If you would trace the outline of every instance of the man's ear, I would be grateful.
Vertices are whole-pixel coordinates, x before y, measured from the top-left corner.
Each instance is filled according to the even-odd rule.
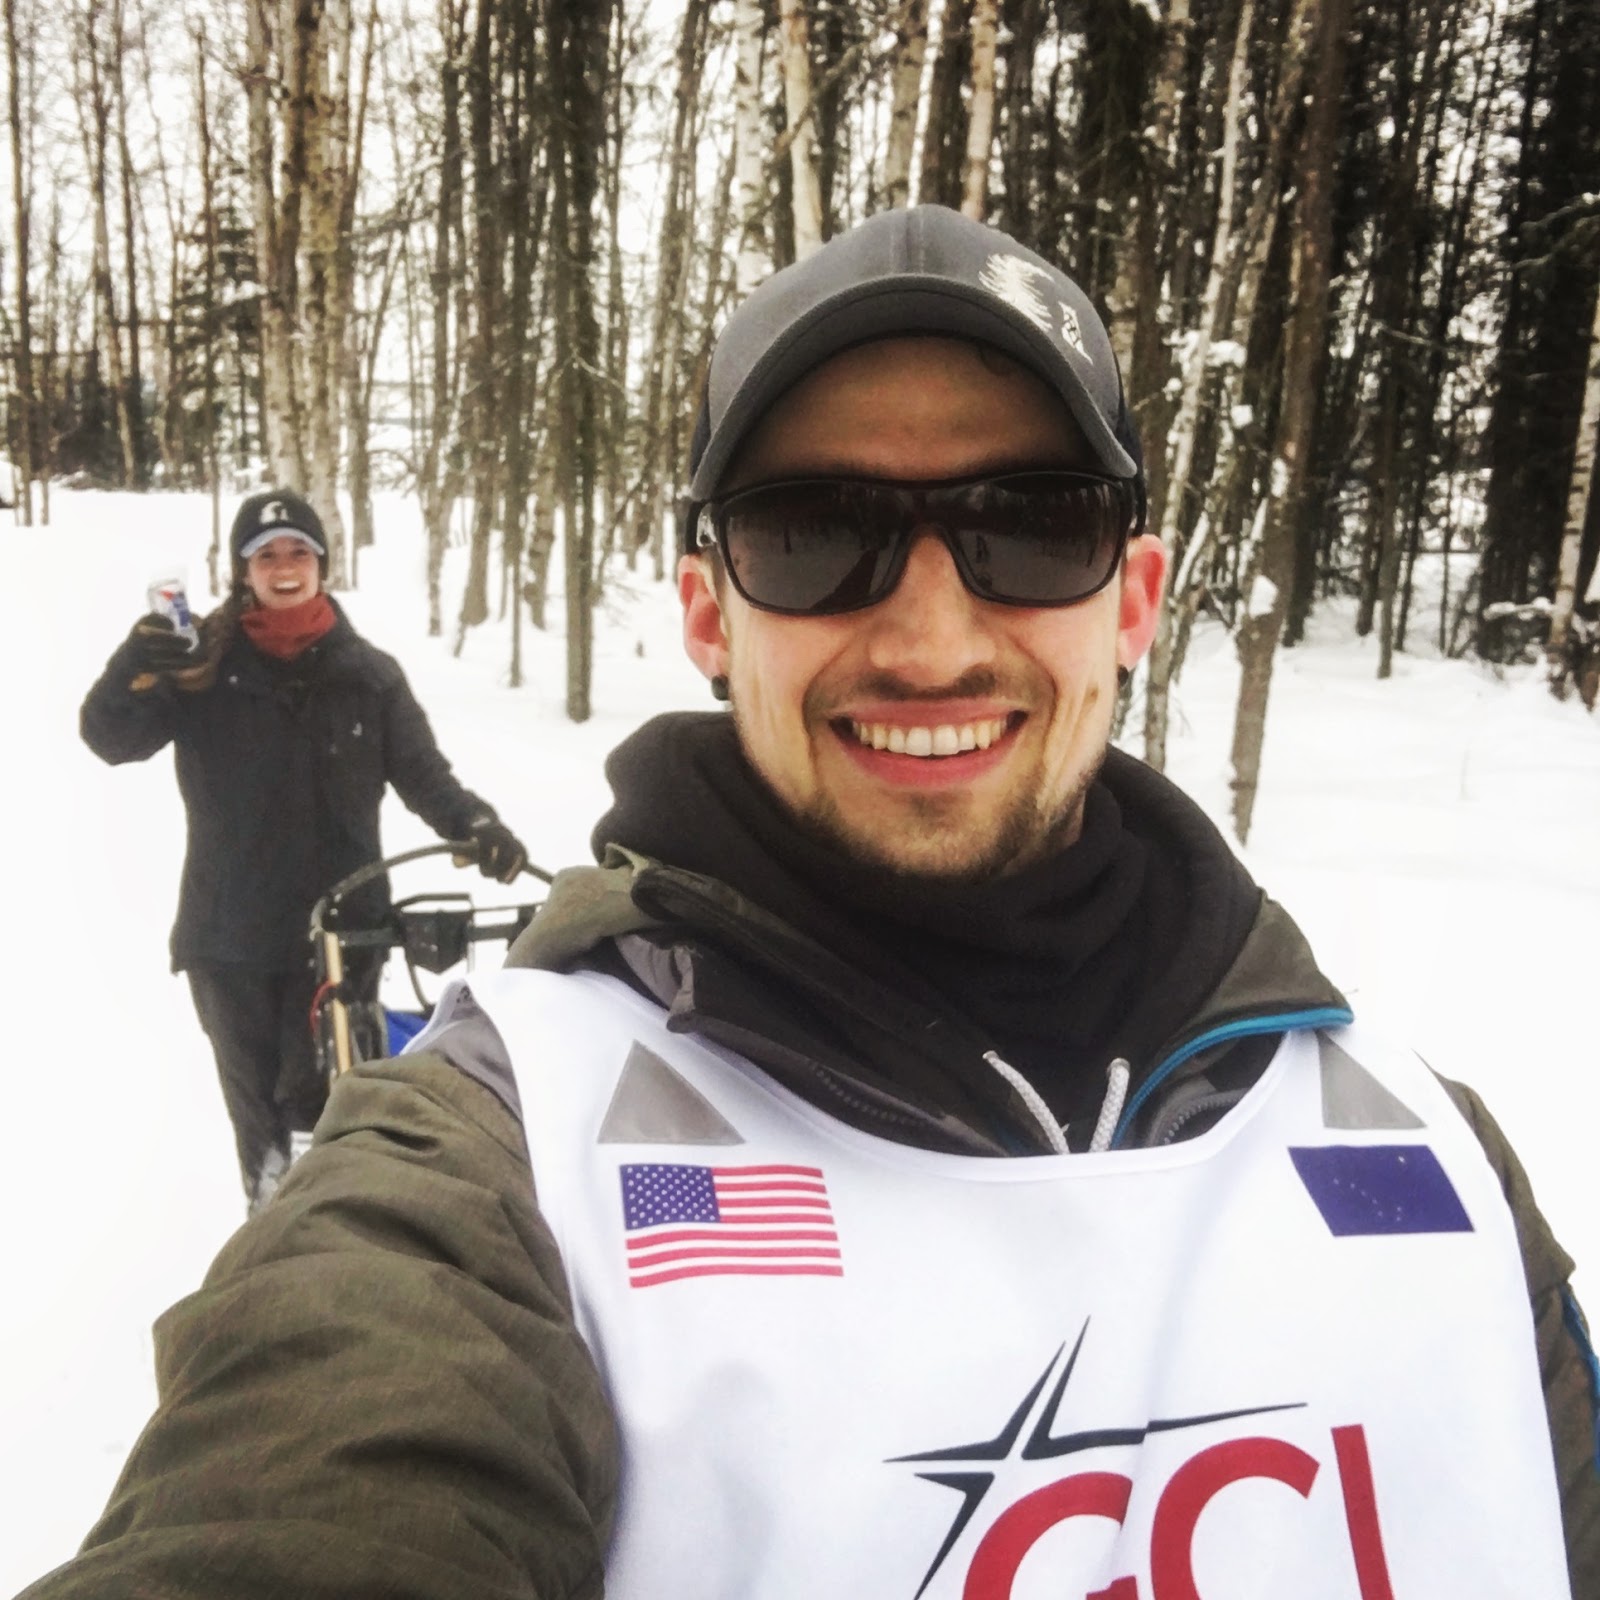
[[[683,635],[686,652],[693,663],[709,679],[728,675],[730,654],[727,625],[709,557],[691,553],[680,558],[678,569],[678,587],[683,610]]]
[[[1167,569],[1167,553],[1158,536],[1146,534],[1132,539],[1125,552],[1120,583],[1117,647],[1117,666],[1132,669],[1144,655],[1154,637],[1159,619]]]

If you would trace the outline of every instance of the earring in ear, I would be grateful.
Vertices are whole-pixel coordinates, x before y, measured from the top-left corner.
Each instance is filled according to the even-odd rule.
[[[710,689],[714,699],[720,702],[728,702],[731,698],[730,683],[727,675],[719,673],[712,676],[710,680]]]
[[[1117,682],[1119,693],[1126,688],[1131,679],[1132,673],[1130,668],[1119,665],[1117,669]]]

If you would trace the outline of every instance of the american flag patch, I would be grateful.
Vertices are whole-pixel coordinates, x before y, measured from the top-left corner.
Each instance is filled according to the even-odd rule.
[[[687,1278],[723,1275],[760,1276],[808,1275],[838,1277],[843,1275],[838,1239],[822,1170],[799,1165],[721,1166],[652,1163],[623,1165],[620,1170],[629,1283],[634,1287],[647,1287]]]

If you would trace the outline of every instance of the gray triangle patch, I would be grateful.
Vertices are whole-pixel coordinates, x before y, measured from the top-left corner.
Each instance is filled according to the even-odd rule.
[[[1426,1125],[1416,1114],[1327,1035],[1318,1034],[1323,1118],[1325,1127],[1348,1129],[1416,1129]]]
[[[633,1043],[596,1141],[601,1144],[630,1143],[686,1145],[737,1145],[745,1141],[720,1113],[691,1085],[663,1059],[637,1041]]]

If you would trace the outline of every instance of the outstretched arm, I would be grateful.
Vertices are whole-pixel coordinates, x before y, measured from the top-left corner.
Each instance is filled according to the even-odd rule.
[[[465,1595],[547,1600],[599,1596],[618,1465],[612,1417],[591,1359],[574,1328],[561,1263],[537,1209],[517,1121],[492,1094],[440,1058],[426,1053],[362,1067],[338,1081],[315,1140],[272,1203],[224,1248],[202,1288],[157,1323],[159,1405],[81,1554],[27,1592],[28,1600],[65,1600],[116,1593],[200,1600],[274,1600],[286,1594],[376,1595],[455,1600]]]
[[[495,816],[494,808],[459,782],[439,748],[425,714],[403,677],[397,675],[384,694],[386,777],[407,807],[419,816],[443,839],[465,839],[477,821]]]
[[[80,710],[80,735],[93,752],[111,765],[147,759],[165,746],[174,736],[176,719],[175,688],[167,674],[151,670],[151,653],[167,644],[159,635],[146,635],[147,618],[142,620],[112,655],[100,677],[91,688]],[[174,659],[182,647],[173,635]]]

